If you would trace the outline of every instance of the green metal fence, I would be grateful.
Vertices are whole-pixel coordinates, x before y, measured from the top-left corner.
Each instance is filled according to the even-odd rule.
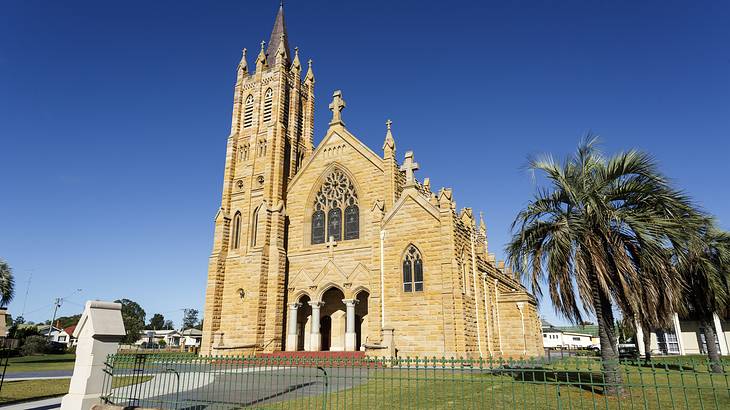
[[[730,387],[727,370],[723,373],[710,373],[707,360],[703,358],[658,358],[648,365],[638,361],[620,363],[619,367],[623,380],[620,394],[606,393],[613,390],[604,381],[600,359],[575,357],[555,359],[505,360],[472,360],[449,358],[322,358],[204,357],[176,355],[117,354],[108,357],[102,400],[109,404],[171,409],[228,409],[246,407],[285,409],[457,408],[586,409],[730,409]],[[112,389],[116,378],[124,378],[127,386]],[[724,362],[725,369],[730,369],[730,362]]]

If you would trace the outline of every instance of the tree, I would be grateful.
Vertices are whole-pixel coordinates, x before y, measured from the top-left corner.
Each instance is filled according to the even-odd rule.
[[[699,230],[699,236],[675,248],[677,252],[677,269],[684,274],[686,286],[682,301],[677,307],[686,308],[683,313],[692,315],[698,319],[703,330],[711,369],[715,373],[722,373],[723,369],[716,343],[717,337],[714,326],[714,313],[726,311],[730,302],[729,278],[730,272],[730,233],[722,231],[710,224]]]
[[[4,260],[0,259],[0,307],[5,307],[13,299],[14,293],[14,278],[13,273],[11,268]]]
[[[140,338],[140,332],[144,330],[146,313],[145,312],[138,303],[128,299],[121,299],[114,302],[122,304],[121,311],[122,317],[126,333],[126,336],[122,339],[122,343],[132,344]]]
[[[165,330],[172,330],[174,329],[174,325],[172,320],[165,320],[163,328]]]
[[[64,329],[64,328],[78,324],[79,320],[80,320],[81,314],[76,314],[78,315],[66,316],[58,317],[56,320],[60,328]]]
[[[159,313],[155,313],[151,319],[150,320],[149,325],[145,329],[159,330],[164,328],[165,324],[165,319],[163,315]]]
[[[184,309],[184,314],[182,322],[182,329],[194,328],[198,325],[199,319],[198,320],[199,311],[196,309]]]
[[[623,378],[618,366],[617,341],[613,315],[614,303],[625,313],[636,317],[640,312],[641,298],[648,298],[658,304],[658,294],[676,294],[676,289],[669,289],[677,281],[666,281],[654,276],[659,268],[640,270],[642,266],[661,266],[666,259],[666,244],[685,238],[699,218],[688,198],[671,187],[648,155],[632,150],[606,159],[598,150],[595,137],[581,143],[576,154],[560,164],[549,156],[530,161],[531,170],[544,172],[551,188],[540,189],[524,210],[520,211],[512,226],[514,234],[507,247],[510,263],[524,278],[538,298],[542,295],[541,283],[545,282],[556,310],[574,323],[582,323],[584,312],[595,313],[601,346],[602,365],[608,394],[623,394]],[[668,287],[659,291],[656,287]]]

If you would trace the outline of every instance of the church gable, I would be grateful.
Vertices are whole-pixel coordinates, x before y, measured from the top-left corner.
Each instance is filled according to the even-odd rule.
[[[290,192],[296,189],[302,179],[307,179],[303,176],[309,172],[311,168],[317,168],[317,164],[323,163],[327,164],[335,162],[344,162],[350,165],[352,160],[360,160],[357,162],[365,162],[382,173],[383,171],[383,160],[375,153],[363,143],[343,127],[332,127],[309,159],[291,181],[289,187]]]

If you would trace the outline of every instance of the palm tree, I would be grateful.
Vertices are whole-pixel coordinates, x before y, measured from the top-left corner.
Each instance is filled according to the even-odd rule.
[[[658,329],[666,329],[671,326],[673,316],[683,284],[681,278],[672,262],[672,253],[670,248],[664,249],[664,257],[656,260],[645,261],[641,258],[654,252],[642,252],[641,248],[632,242],[628,242],[627,250],[631,255],[633,261],[639,272],[642,283],[635,291],[639,293],[638,303],[633,311],[624,311],[624,316],[632,322],[633,326],[641,328],[643,335],[643,340],[636,339],[637,344],[643,342],[645,354],[644,361],[648,364],[651,360],[651,333]],[[634,334],[638,335],[638,328]],[[662,284],[666,281],[671,282]]]
[[[716,373],[723,373],[719,352],[715,342],[718,336],[715,331],[713,315],[718,312],[726,312],[730,303],[730,233],[722,231],[710,224],[699,230],[699,236],[681,246],[676,246],[678,258],[678,270],[684,274],[686,285],[686,290],[683,294],[683,299],[680,305],[686,307],[685,313],[690,314],[698,318],[704,334],[711,370]]]
[[[602,361],[607,394],[623,394],[623,379],[618,366],[618,355],[613,313],[614,305],[635,317],[642,313],[642,298],[657,302],[663,295],[675,295],[677,281],[653,277],[666,262],[666,244],[687,236],[685,228],[692,226],[696,212],[683,194],[671,188],[648,155],[633,150],[605,159],[596,147],[596,139],[589,136],[579,147],[577,153],[561,164],[549,156],[530,161],[531,170],[544,172],[551,186],[537,191],[534,199],[517,216],[512,226],[514,234],[506,249],[511,263],[523,277],[537,296],[542,296],[541,283],[546,283],[552,301],[557,311],[573,322],[581,323],[586,311],[595,314],[599,330]]]
[[[8,264],[4,260],[0,259],[0,308],[6,306],[12,299],[14,295],[14,280],[12,270]]]

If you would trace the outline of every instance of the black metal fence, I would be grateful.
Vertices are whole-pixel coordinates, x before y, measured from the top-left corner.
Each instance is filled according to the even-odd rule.
[[[477,360],[437,358],[271,358],[249,357],[206,357],[170,355],[117,355],[108,357],[103,402],[111,404],[171,409],[228,409],[246,407],[300,409],[304,408],[359,409],[382,408],[444,408],[605,409],[730,409],[728,372],[710,373],[707,360],[700,358],[675,358],[659,359],[650,364],[638,362],[621,362],[619,366],[623,381],[617,385],[608,384],[604,379],[600,359],[572,357],[562,359],[500,360]],[[114,383],[122,377],[124,383]],[[730,363],[723,363],[726,370]]]

